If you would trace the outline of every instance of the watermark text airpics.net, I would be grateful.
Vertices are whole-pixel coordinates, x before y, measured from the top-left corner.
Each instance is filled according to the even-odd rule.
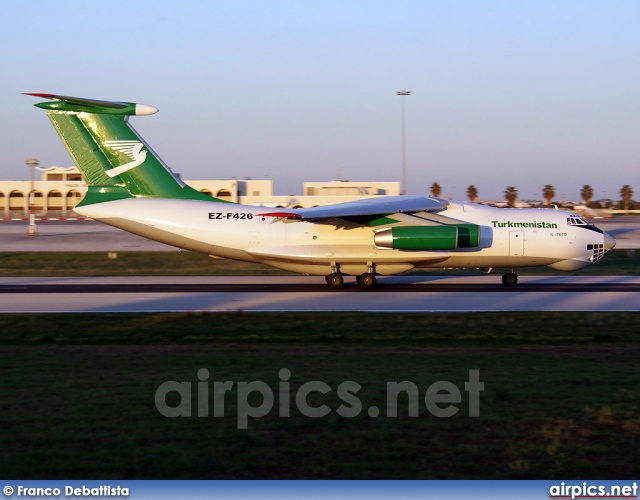
[[[334,391],[334,387],[322,381],[315,380],[301,384],[294,392],[291,387],[291,372],[286,368],[279,370],[279,382],[276,390],[263,381],[239,382],[210,380],[210,372],[202,367],[197,373],[198,382],[194,391],[191,382],[166,381],[157,388],[155,395],[156,408],[164,417],[191,417],[194,411],[197,417],[209,417],[211,408],[213,417],[225,417],[225,403],[232,402],[234,388],[236,405],[229,405],[236,411],[237,429],[248,429],[249,418],[261,418],[273,411],[276,404],[279,417],[290,417],[292,405],[303,415],[310,418],[322,418],[334,411],[343,418],[354,418],[363,412],[363,403],[357,395],[363,387],[355,381],[345,381],[335,387],[335,392],[341,403],[337,408],[333,409],[320,400]],[[419,417],[422,403],[429,414],[439,418],[451,417],[458,413],[463,399],[468,399],[468,416],[477,418],[480,414],[480,392],[484,390],[484,382],[480,381],[480,371],[471,369],[463,390],[449,381],[435,381],[422,394],[416,384],[410,381],[387,381],[386,386],[386,416],[391,418],[398,417],[399,399],[406,408],[406,416]],[[366,410],[368,417],[375,418],[381,415],[380,409],[376,406],[369,406]]]

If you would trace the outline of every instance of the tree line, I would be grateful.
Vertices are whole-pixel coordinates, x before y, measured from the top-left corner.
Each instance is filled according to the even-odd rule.
[[[634,209],[636,205],[640,205],[640,202],[635,202],[632,200],[633,196],[633,190],[630,185],[626,184],[619,190],[620,200],[617,206],[624,210],[630,210]],[[600,208],[597,203],[593,202],[594,191],[591,185],[583,185],[580,191],[580,197],[588,208]],[[548,206],[555,197],[556,193],[554,186],[549,183],[542,188],[542,193],[543,205]],[[505,199],[509,207],[514,207],[518,197],[518,190],[513,186],[506,186],[504,193]],[[479,193],[477,188],[473,185],[469,185],[466,191],[466,195],[471,203],[475,202],[478,198]],[[442,191],[440,184],[435,181],[431,186],[430,190],[433,197],[439,197]]]

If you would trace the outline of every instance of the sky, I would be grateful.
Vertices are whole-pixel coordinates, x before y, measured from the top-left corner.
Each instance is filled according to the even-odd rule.
[[[577,200],[582,184],[592,185],[596,198],[619,198],[620,187],[629,183],[639,194],[640,128],[640,3],[636,0],[483,0],[279,0],[83,1],[5,0],[0,3],[0,89],[5,101],[0,117],[0,180],[28,179],[25,159],[35,157],[43,167],[74,164],[42,110],[31,106],[40,101],[21,92],[47,93],[150,104],[161,110],[156,115],[131,118],[131,123],[170,167],[185,179],[273,179],[274,194],[301,194],[303,181],[400,181],[402,160],[402,99],[406,108],[407,194],[428,194],[431,184],[438,181],[445,196],[462,199],[469,184],[476,185],[481,199],[503,199],[506,186],[515,186],[521,199],[540,199],[543,185],[553,184],[557,200]],[[400,90],[412,91],[409,97],[396,96]]]

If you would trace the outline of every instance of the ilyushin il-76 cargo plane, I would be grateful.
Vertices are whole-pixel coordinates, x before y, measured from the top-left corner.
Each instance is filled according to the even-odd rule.
[[[80,214],[115,227],[162,243],[219,258],[261,263],[285,270],[311,275],[324,276],[328,285],[337,289],[344,285],[344,276],[355,276],[360,287],[371,288],[376,285],[376,276],[402,273],[415,268],[509,268],[502,278],[504,286],[515,286],[518,280],[516,269],[531,266],[548,266],[556,270],[575,271],[596,262],[616,244],[613,238],[576,214],[552,209],[507,209],[421,196],[383,196],[327,206],[298,209],[271,209],[227,202],[201,193],[182,182],[129,124],[130,115],[151,115],[159,110],[149,105],[78,98],[49,94],[27,94],[52,100],[35,105],[44,109],[88,185],[87,194],[74,210]]]

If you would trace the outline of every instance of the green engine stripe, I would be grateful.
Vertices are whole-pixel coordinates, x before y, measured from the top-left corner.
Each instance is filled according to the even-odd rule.
[[[441,226],[405,226],[392,228],[393,246],[394,249],[410,250],[448,250],[455,249],[457,244],[458,227],[451,225],[443,225]]]
[[[479,226],[474,224],[454,224],[454,226],[458,228],[458,247],[465,248],[477,247],[479,244]]]

